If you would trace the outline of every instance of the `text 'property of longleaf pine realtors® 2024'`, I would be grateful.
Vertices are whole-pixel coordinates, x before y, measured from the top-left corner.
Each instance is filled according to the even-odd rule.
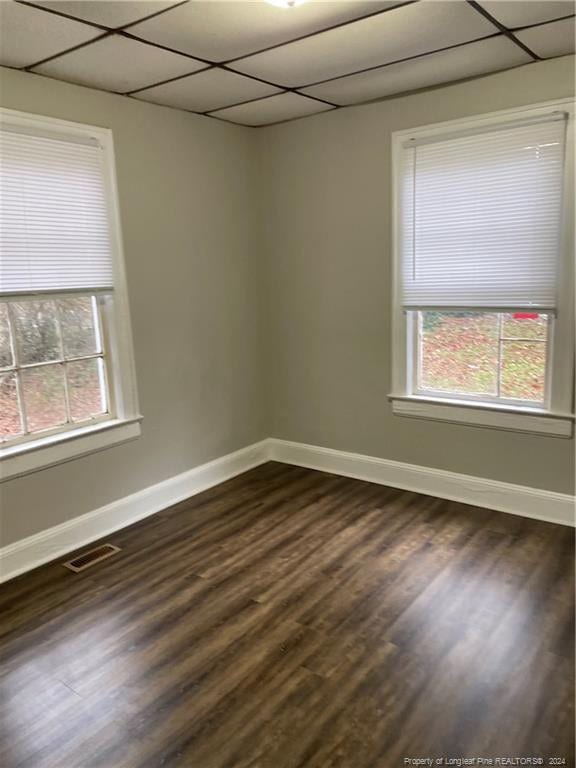
[[[557,757],[552,757],[545,759],[541,757],[531,756],[526,756],[504,757],[439,757],[435,758],[429,757],[405,757],[403,761],[404,765],[415,766],[424,766],[428,768],[432,768],[432,766],[499,766],[523,766],[566,765],[566,758],[561,756]]]

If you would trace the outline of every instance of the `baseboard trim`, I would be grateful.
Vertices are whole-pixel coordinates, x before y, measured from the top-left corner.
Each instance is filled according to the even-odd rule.
[[[353,453],[277,439],[269,438],[199,466],[76,518],[0,549],[0,584],[68,553],[271,460],[349,477],[562,525],[575,526],[574,497],[567,495]]]
[[[568,495],[456,473],[347,452],[277,439],[269,439],[268,444],[269,456],[272,460],[327,472],[482,507],[553,523],[575,526],[575,498]]]
[[[115,531],[121,529],[257,466],[268,460],[268,440],[263,440],[187,471],[76,518],[0,549],[0,583],[8,580],[71,552]]]

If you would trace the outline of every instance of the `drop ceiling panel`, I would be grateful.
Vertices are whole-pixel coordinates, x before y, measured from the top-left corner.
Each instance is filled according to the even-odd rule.
[[[0,64],[13,67],[25,67],[56,54],[63,50],[85,42],[101,34],[99,30],[76,21],[63,18],[26,6],[11,2],[0,1],[0,22],[2,41],[0,49]]]
[[[0,64],[27,69],[55,78],[115,92],[127,93],[141,100],[197,112],[209,112],[246,125],[263,125],[323,111],[331,107],[304,94],[344,106],[459,80],[528,63],[531,57],[499,31],[498,23],[514,28],[517,38],[543,59],[574,52],[574,19],[548,21],[573,12],[576,0],[480,0],[482,6],[499,20],[494,23],[466,0],[311,0],[292,8],[277,7],[263,0],[105,0],[37,0],[25,3],[0,0],[1,49]],[[227,68],[208,66],[211,61],[228,61]],[[302,90],[302,94],[284,92],[284,88]],[[129,24],[129,33],[118,29]]]
[[[304,86],[324,79],[347,74],[368,67],[383,64],[455,44],[494,34],[497,28],[465,2],[421,2],[394,9],[386,13],[236,62],[232,68],[288,86]]]
[[[204,63],[117,35],[113,35],[59,57],[36,68],[32,71],[53,77],[98,88],[120,92],[126,92],[147,86],[169,78],[191,73],[206,67]]]
[[[245,100],[259,98],[278,93],[280,89],[262,83],[221,69],[211,69],[203,72],[162,85],[142,91],[135,95],[136,98],[164,105],[200,112],[212,110],[238,103]]]
[[[292,8],[277,7],[261,0],[230,0],[206,2],[194,1],[131,28],[132,33],[142,38],[212,61],[224,61],[274,45],[362,15],[397,5],[400,1],[393,2],[380,0],[358,1],[309,1]]]
[[[323,104],[293,93],[285,93],[273,97],[230,108],[217,111],[213,115],[241,124],[249,126],[258,126],[310,115],[332,109],[329,105]]]
[[[514,28],[536,24],[569,15],[575,13],[575,2],[571,0],[480,0],[480,5],[487,11],[508,28]]]
[[[176,2],[166,2],[150,0],[48,0],[44,2],[34,2],[34,4],[76,17],[76,18],[111,28],[117,28],[144,18],[160,11],[174,6]]]
[[[566,20],[554,22],[515,33],[519,40],[525,43],[530,49],[543,58],[549,58],[574,53],[575,49],[575,27],[574,18]]]
[[[306,89],[302,92],[342,105],[348,105],[376,99],[387,96],[508,68],[531,62],[532,58],[506,37],[497,37],[412,60],[391,65],[368,72],[339,79]]]

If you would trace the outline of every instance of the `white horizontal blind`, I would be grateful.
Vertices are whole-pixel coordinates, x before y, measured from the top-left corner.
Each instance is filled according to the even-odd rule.
[[[111,289],[113,285],[112,253],[107,206],[103,150],[95,139],[64,134],[37,134],[3,122],[0,131],[0,296],[52,292]]]
[[[408,142],[402,147],[401,178],[401,302],[406,309],[439,308],[531,308],[554,311],[556,304],[557,270],[559,260],[565,133],[565,117],[557,113],[545,120],[501,125],[480,132],[432,138],[429,142]]]

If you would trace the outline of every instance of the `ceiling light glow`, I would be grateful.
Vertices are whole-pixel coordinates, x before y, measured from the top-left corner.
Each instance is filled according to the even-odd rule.
[[[288,8],[292,8],[302,4],[306,0],[265,0],[270,4],[279,7],[287,9]]]

